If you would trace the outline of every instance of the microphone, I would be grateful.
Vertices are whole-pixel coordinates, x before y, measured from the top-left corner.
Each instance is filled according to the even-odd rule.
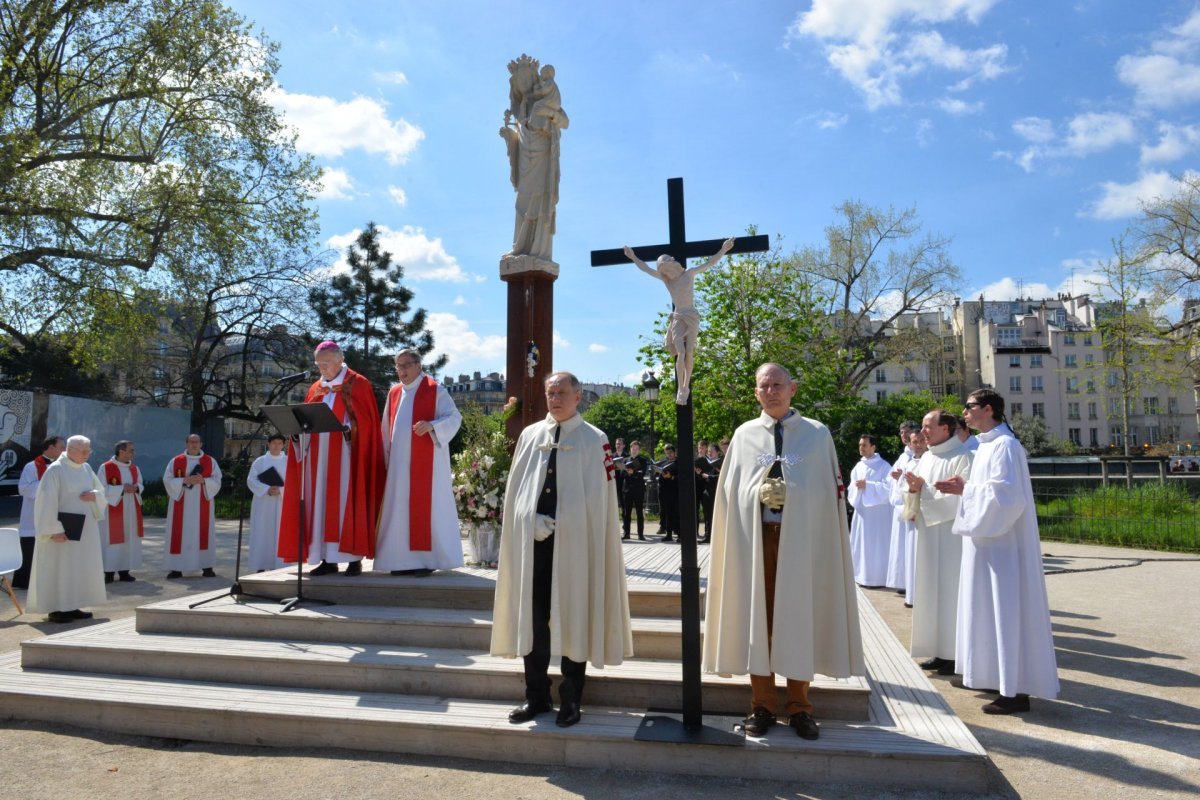
[[[282,383],[302,380],[313,376],[314,372],[312,371],[305,371],[281,377],[274,382],[276,383]]]

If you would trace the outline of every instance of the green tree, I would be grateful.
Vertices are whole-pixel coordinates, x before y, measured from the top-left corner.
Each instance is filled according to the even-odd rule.
[[[1143,206],[1142,217],[1135,225],[1134,231],[1144,255],[1151,259],[1150,267],[1156,274],[1165,293],[1194,294],[1194,288],[1200,281],[1200,173],[1189,172],[1180,179],[1178,191],[1173,195],[1155,199]]]
[[[402,285],[403,266],[393,263],[391,254],[381,248],[379,232],[374,222],[370,222],[345,252],[349,273],[336,274],[326,286],[314,286],[309,293],[309,303],[322,330],[344,338],[342,346],[352,367],[366,375],[378,389],[389,385],[395,377],[391,358],[398,349],[413,348],[422,355],[425,368],[431,372],[441,369],[447,361],[445,354],[433,360],[425,358],[434,348],[433,335],[426,328],[426,311],[420,307],[405,321],[413,296],[412,290]]]
[[[887,461],[894,462],[903,448],[897,435],[900,424],[905,421],[914,421],[920,423],[925,414],[938,407],[957,414],[962,414],[962,403],[958,398],[950,396],[938,398],[928,391],[895,393],[876,403],[870,403],[860,398],[848,405],[843,416],[832,425],[839,461],[846,474],[858,459],[858,440],[864,433],[879,436],[879,453]]]
[[[1077,447],[1070,441],[1061,439],[1049,432],[1043,417],[1016,414],[1009,420],[1010,426],[1030,456],[1051,456],[1072,455],[1077,452]]]
[[[619,392],[614,392],[601,397],[582,414],[584,420],[601,429],[612,442],[621,437],[627,442],[645,439],[649,430],[649,405],[645,400]],[[658,441],[663,441],[660,435]]]
[[[840,218],[825,229],[825,245],[804,247],[793,258],[796,268],[826,301],[821,309],[830,319],[826,329],[826,359],[837,368],[839,382],[856,394],[878,366],[891,362],[905,363],[928,348],[927,334],[915,327],[902,325],[903,318],[918,313],[939,312],[962,277],[949,254],[950,239],[934,234],[921,235],[922,225],[915,209],[874,208],[857,201],[846,201],[834,209]]]

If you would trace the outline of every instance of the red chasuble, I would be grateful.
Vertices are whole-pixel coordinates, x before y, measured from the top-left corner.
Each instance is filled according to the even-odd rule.
[[[111,506],[107,516],[108,523],[109,545],[125,544],[124,521],[125,505],[127,501],[132,503],[136,511],[138,537],[143,538],[143,520],[141,504],[123,493],[120,500],[116,506]],[[105,481],[108,485],[115,486],[123,485],[118,464],[112,460],[104,462]],[[136,465],[130,464],[131,481],[136,485],[139,480],[139,474]],[[180,521],[182,518],[182,503],[178,503]]]
[[[434,443],[432,435],[419,435],[410,431],[411,451],[409,474],[409,550],[414,551],[432,551],[431,513],[432,509]],[[413,402],[412,422],[432,421],[436,415],[438,384],[432,377],[426,375],[419,382]],[[389,421],[389,435],[394,436],[395,420],[401,400],[403,385],[398,383],[390,390],[388,399]]]
[[[180,554],[183,533],[184,495],[174,502],[174,506],[169,537],[169,552],[174,555]],[[210,525],[210,502],[201,485],[193,488],[199,492],[200,504],[199,519],[200,531],[199,548],[206,551],[209,545]],[[172,475],[177,478],[188,477],[187,456],[185,452],[175,457],[172,464]],[[200,456],[201,477],[206,479],[212,476],[214,460],[207,453]],[[185,492],[191,490],[185,488]]]
[[[329,448],[326,486],[316,486],[320,436],[312,436],[303,486],[306,499],[318,492],[326,493],[325,540],[331,542],[336,541],[340,551],[370,558],[374,557],[376,533],[385,480],[378,408],[371,385],[365,377],[347,368],[343,383],[334,387],[325,387],[320,380],[312,383],[304,402],[323,402],[329,393],[335,394],[332,411],[337,419],[346,419],[351,427],[349,464],[342,463],[342,449],[334,434],[329,434],[334,446]],[[300,520],[301,485],[300,448],[291,447],[288,453],[297,466],[287,469],[277,553],[284,561],[295,563],[298,554],[297,537]],[[312,503],[305,501],[305,539],[302,558],[306,561],[312,533]],[[348,495],[343,509],[339,489],[341,469],[349,469]]]
[[[44,455],[39,455],[34,459],[35,463],[35,469],[39,483],[43,477],[46,470],[51,462]]]

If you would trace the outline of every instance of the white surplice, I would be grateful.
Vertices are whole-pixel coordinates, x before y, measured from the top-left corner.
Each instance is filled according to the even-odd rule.
[[[889,500],[892,510],[892,515],[888,556],[888,566],[885,585],[894,589],[908,590],[910,585],[906,554],[906,547],[911,531],[912,524],[903,518],[903,493],[908,488],[902,473],[912,465],[912,450],[906,447],[893,465],[893,471],[900,470],[901,474],[898,478],[892,479],[889,472]]]
[[[956,658],[965,686],[982,689],[996,689],[1008,697],[1021,693],[1046,698],[1057,697],[1059,686],[1038,528],[1026,453],[1006,424],[978,436],[980,442],[952,531],[963,538]]]
[[[279,526],[283,505],[283,487],[279,487],[279,495],[268,494],[271,487],[258,479],[262,473],[274,467],[281,479],[286,479],[288,456],[285,450],[277,456],[266,453],[260,456],[252,463],[246,479],[247,485],[253,496],[250,515],[250,528],[247,558],[247,570],[266,570],[284,567],[285,561],[277,555]]]
[[[884,585],[887,575],[892,513],[889,494],[891,465],[876,453],[869,458],[860,459],[851,472],[847,487],[847,498],[854,511],[850,532],[850,546],[855,580],[859,585],[873,587]],[[856,484],[860,480],[866,480],[865,488],[859,489]]]
[[[183,478],[173,475],[174,457],[167,462],[163,480],[164,486],[169,498],[166,520],[167,526],[163,565],[168,571],[193,571],[216,567],[216,547],[215,499],[221,488],[222,474],[215,457],[212,464],[212,474],[200,483],[189,488],[183,483]],[[183,503],[180,553],[171,554],[172,530],[175,506]],[[208,499],[208,535],[207,547],[201,548],[201,496]],[[194,456],[186,455],[185,475],[191,475],[204,454]]]
[[[111,484],[103,479],[109,515],[123,514],[123,542],[116,545],[110,541],[109,528],[112,523],[111,519],[102,527],[101,538],[104,572],[127,571],[142,568],[142,538],[139,534],[138,511],[142,501],[144,486],[140,468],[137,481],[133,480],[131,466],[114,458],[109,461],[118,467],[120,484]],[[126,484],[136,483],[136,492],[125,494],[124,489]],[[120,513],[115,507],[119,504],[123,504]]]
[[[391,395],[382,412],[381,434],[387,473],[374,560],[374,570],[453,569],[464,564],[461,534],[453,492],[453,481],[449,445],[461,426],[462,418],[445,386],[438,385],[434,420],[428,420],[434,429],[427,435],[432,437],[434,445],[432,476],[418,476],[419,480],[432,479],[431,511],[431,549],[426,552],[410,548],[410,492],[414,403],[418,388],[427,377],[423,372],[417,379],[403,386],[393,424],[389,430]]]
[[[26,609],[30,612],[70,611],[106,603],[106,596],[103,577],[99,522],[104,519],[107,507],[104,487],[88,463],[76,464],[64,453],[45,470],[35,499],[34,522],[37,537]],[[50,537],[65,530],[58,516],[60,512],[84,514],[82,535],[78,541],[56,542]],[[81,500],[80,495],[89,491],[96,492],[92,501]]]

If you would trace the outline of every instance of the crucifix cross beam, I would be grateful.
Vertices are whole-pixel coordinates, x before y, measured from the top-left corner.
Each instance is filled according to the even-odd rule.
[[[704,240],[688,242],[685,232],[683,178],[670,178],[668,182],[668,215],[670,242],[666,244],[633,247],[636,256],[649,264],[662,255],[669,254],[685,267],[687,258],[706,258],[717,252],[723,243],[723,239]],[[736,237],[731,254],[738,254],[770,250],[769,236],[765,235]],[[595,267],[631,263],[621,248],[616,249],[592,250],[590,263]]]

